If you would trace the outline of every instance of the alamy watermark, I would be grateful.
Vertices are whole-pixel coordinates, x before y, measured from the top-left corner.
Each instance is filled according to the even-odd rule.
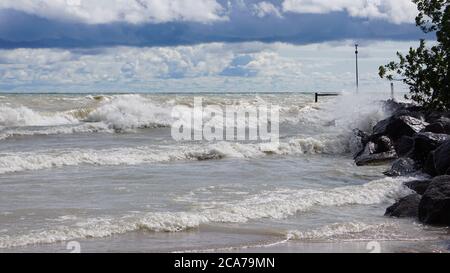
[[[171,134],[173,139],[179,141],[248,141],[268,143],[279,143],[279,106],[262,104],[253,106],[238,107],[231,105],[227,106],[213,105],[204,105],[202,97],[195,97],[193,107],[182,105],[175,106],[172,110],[172,117],[174,121],[171,127]]]

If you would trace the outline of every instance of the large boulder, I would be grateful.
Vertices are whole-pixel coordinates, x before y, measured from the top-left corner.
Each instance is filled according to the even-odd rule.
[[[376,152],[376,144],[374,142],[370,141],[365,145],[365,146],[363,150],[358,156],[365,155],[363,154],[370,155],[375,154]]]
[[[425,128],[423,131],[426,132],[430,132],[438,134],[450,134],[450,119],[445,117],[440,117],[440,118],[436,120]]]
[[[408,116],[413,117],[420,120],[426,120],[426,116],[424,112],[422,111],[421,107],[415,107],[411,106],[413,107],[408,107],[404,109],[401,109],[393,113],[392,116],[395,117]]]
[[[400,218],[405,217],[412,217],[416,218],[418,216],[419,206],[421,200],[421,196],[417,194],[412,194],[410,195],[405,197],[401,199],[396,203],[390,207],[386,210],[385,216],[396,217]]]
[[[434,151],[428,155],[428,156],[424,164],[423,163],[422,171],[427,174],[428,174],[433,177],[437,175],[436,170],[434,159]]]
[[[409,156],[410,152],[413,150],[414,146],[414,139],[413,137],[405,136],[401,136],[395,143],[395,149],[399,157]]]
[[[426,117],[426,121],[431,124],[442,120],[449,119],[450,117],[450,112],[434,111],[428,111]]]
[[[387,119],[380,121],[373,129],[373,136],[379,136],[384,135],[388,136],[395,141],[396,140],[403,136],[412,136],[417,133],[423,130],[429,124],[422,120],[410,116],[404,115],[399,116],[393,116]]]
[[[434,178],[428,187],[421,200],[419,206],[419,218],[421,222],[428,224],[450,226],[450,176],[446,175],[447,176],[441,176]]]
[[[442,134],[437,134],[429,132],[423,132],[415,135],[413,139],[414,139],[414,146],[411,152],[410,156],[417,161],[424,163],[426,160],[429,154],[441,145],[450,139],[450,135]]]
[[[391,151],[395,150],[394,144],[393,142],[389,137],[385,136],[382,136],[375,139],[374,140],[375,145],[376,149],[376,153],[382,153]]]
[[[395,151],[395,150],[390,151],[381,153],[371,154],[366,149],[362,154],[357,157],[356,157],[355,161],[357,165],[357,166],[372,165],[383,164],[390,161],[397,159],[397,155]]]
[[[411,104],[406,103],[402,102],[399,102],[395,100],[391,99],[390,99],[386,101],[383,101],[383,110],[388,113],[391,114],[401,110],[407,109],[409,107],[413,105]]]
[[[383,105],[383,110],[387,113],[393,116],[397,116],[406,115],[414,117],[420,119],[426,118],[426,114],[423,108],[424,107],[419,106],[409,103],[399,102],[391,99],[386,101],[385,101]]]
[[[358,129],[354,129],[350,137],[349,143],[350,151],[355,159],[359,154],[361,154],[362,153],[365,147],[369,140],[369,135],[362,131]]]
[[[434,151],[434,164],[436,171],[438,175],[450,174],[450,141],[447,141]]]
[[[398,176],[404,176],[410,174],[411,174],[417,171],[416,164],[416,163],[413,159],[409,158],[400,158],[393,162],[391,169],[388,171],[384,172],[385,175],[393,177]]]
[[[424,164],[423,171],[433,176],[440,175],[450,174],[450,140],[439,146],[436,150],[429,154],[427,159]]]
[[[425,193],[429,186],[431,182],[431,180],[413,180],[415,181],[410,181],[403,184],[406,186],[410,189],[416,192],[417,194],[422,195]]]
[[[355,158],[355,161],[358,166],[380,164],[382,164],[386,162],[391,161],[398,158],[397,154],[395,151],[394,146],[392,142],[387,136],[381,136],[377,138],[376,137],[373,141],[369,141],[366,145],[363,151],[358,154]]]

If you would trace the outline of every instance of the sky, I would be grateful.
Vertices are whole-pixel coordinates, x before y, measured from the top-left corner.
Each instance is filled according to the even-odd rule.
[[[354,43],[360,43],[361,80],[362,86],[373,91],[388,84],[376,76],[378,66],[394,59],[396,51],[405,51],[411,46],[415,46],[419,38],[430,39],[419,31],[413,22],[418,8],[409,0],[117,0],[0,0],[0,92],[217,92],[245,92],[340,91],[354,88]]]

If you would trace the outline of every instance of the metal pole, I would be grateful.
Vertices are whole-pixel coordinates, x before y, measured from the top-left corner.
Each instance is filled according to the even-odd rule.
[[[356,44],[355,45],[356,64],[356,86],[358,92],[359,90],[359,75],[358,58],[358,46],[360,45]]]
[[[394,84],[395,83],[391,82],[391,97],[394,101],[395,98],[394,93]]]

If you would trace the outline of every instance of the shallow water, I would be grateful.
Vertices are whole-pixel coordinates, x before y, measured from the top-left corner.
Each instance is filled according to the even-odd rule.
[[[256,142],[176,142],[170,136],[171,110],[176,105],[192,106],[194,95],[161,94],[157,95],[5,95],[0,97],[0,252],[67,252],[67,242],[78,241],[85,252],[253,251],[275,251],[322,252],[339,250],[364,252],[368,241],[382,242],[385,251],[445,251],[448,229],[424,227],[411,220],[383,218],[385,208],[397,199],[411,192],[402,185],[406,178],[392,179],[381,175],[388,166],[356,167],[352,159],[351,130],[356,127],[367,130],[386,115],[378,101],[387,95],[375,94],[324,99],[320,104],[314,104],[312,94],[263,94],[203,95],[205,104],[243,108],[267,103],[280,106],[280,144],[268,148]],[[198,160],[206,157],[213,160]]]

